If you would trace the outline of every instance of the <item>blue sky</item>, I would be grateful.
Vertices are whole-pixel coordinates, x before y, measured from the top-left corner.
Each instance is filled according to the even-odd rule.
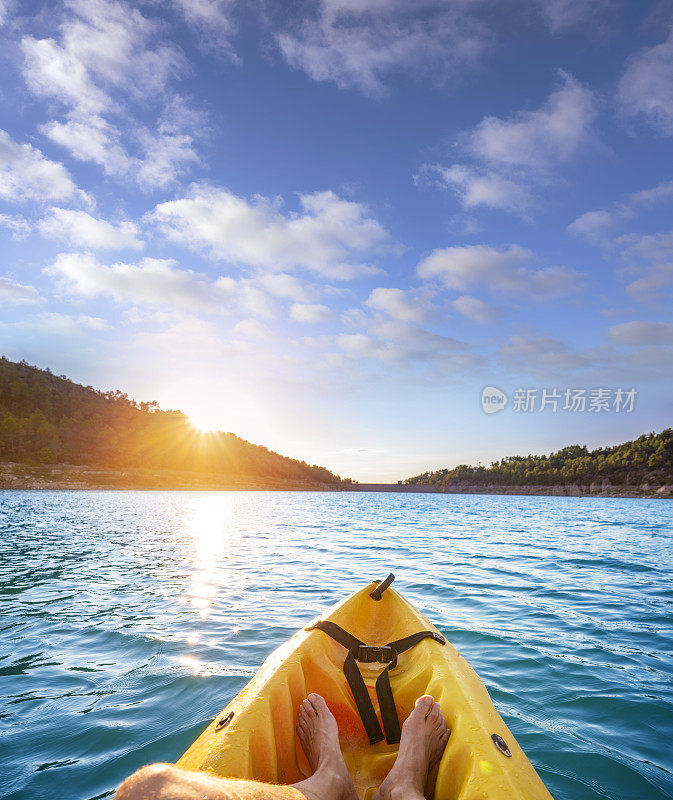
[[[673,7],[670,2],[547,0],[325,0],[296,4],[223,0],[23,2],[0,0],[3,75],[0,127],[0,350],[81,382],[182,408],[202,427],[218,427],[361,480],[392,480],[441,466],[483,462],[508,454],[549,451],[571,443],[610,444],[671,425],[673,234]],[[611,400],[601,411],[515,411],[514,391],[546,389],[607,390]],[[496,386],[510,397],[505,410],[487,416],[479,402],[484,386]],[[617,388],[638,390],[634,411],[616,410],[612,401]]]

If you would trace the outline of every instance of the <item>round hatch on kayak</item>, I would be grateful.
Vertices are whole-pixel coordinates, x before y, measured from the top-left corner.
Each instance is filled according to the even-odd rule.
[[[234,712],[232,711],[218,721],[215,727],[215,730],[220,730],[228,725],[231,720],[232,720],[234,716]]]

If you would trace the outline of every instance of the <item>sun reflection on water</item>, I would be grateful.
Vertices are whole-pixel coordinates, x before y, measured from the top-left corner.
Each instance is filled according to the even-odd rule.
[[[204,493],[195,497],[195,502],[187,524],[187,531],[194,549],[192,560],[194,569],[189,594],[189,600],[202,619],[207,619],[210,615],[220,584],[218,572],[222,561],[227,559],[224,549],[231,541],[233,516],[231,495],[224,493]]]
[[[193,675],[197,676],[203,674],[207,671],[206,666],[197,659],[190,656],[182,656],[178,659],[178,663],[182,666],[187,668]]]

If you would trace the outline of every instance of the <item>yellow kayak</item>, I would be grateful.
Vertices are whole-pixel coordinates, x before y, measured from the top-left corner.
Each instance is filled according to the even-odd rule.
[[[436,800],[548,800],[552,797],[496,710],[481,680],[467,662],[430,622],[399,594],[388,587],[391,576],[382,583],[374,582],[340,602],[272,653],[252,680],[213,721],[176,764],[184,769],[272,783],[295,784],[312,773],[295,732],[300,703],[311,691],[322,695],[338,722],[341,750],[360,799],[369,800],[393,764],[398,750],[399,729],[421,694],[431,694],[440,704],[451,735],[441,761],[430,778],[428,790]]]

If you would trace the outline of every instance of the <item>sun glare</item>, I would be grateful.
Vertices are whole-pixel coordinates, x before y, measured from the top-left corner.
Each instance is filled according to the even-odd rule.
[[[279,408],[271,402],[268,390],[253,391],[233,385],[226,392],[219,387],[200,382],[198,376],[186,376],[185,386],[176,387],[161,399],[162,407],[181,409],[186,416],[194,430],[204,435],[216,432],[232,432],[249,441],[271,441],[272,435],[278,434]]]
[[[219,431],[223,429],[222,421],[220,416],[206,411],[196,411],[188,414],[188,418],[192,426],[202,433],[210,433]]]

